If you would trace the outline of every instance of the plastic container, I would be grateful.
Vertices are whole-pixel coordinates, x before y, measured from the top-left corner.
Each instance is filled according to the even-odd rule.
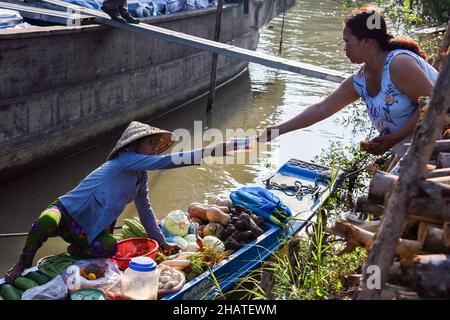
[[[160,271],[157,267],[156,263],[153,259],[146,257],[138,257],[131,259],[129,268],[124,271],[122,282],[124,299],[137,300],[157,300]]]
[[[113,260],[121,270],[127,269],[132,258],[137,257],[143,256],[151,258],[155,258],[156,253],[159,248],[158,243],[154,240],[147,238],[132,238],[124,240],[118,242],[118,249],[116,255],[112,258]]]

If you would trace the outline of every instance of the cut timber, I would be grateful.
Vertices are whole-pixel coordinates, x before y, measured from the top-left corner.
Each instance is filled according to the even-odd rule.
[[[442,223],[450,220],[450,185],[446,185],[441,183],[426,180],[419,182],[419,188],[416,197],[412,199],[408,207],[408,213],[410,214],[410,218],[424,221],[428,221],[436,223]]]
[[[373,221],[365,221],[358,223],[354,221],[350,220],[348,220],[349,223],[367,231],[375,233],[377,232],[381,224],[381,220]]]
[[[420,255],[414,258],[412,267],[406,270],[411,283],[421,297],[434,298],[446,298],[450,297],[450,258],[448,255],[440,254],[435,254],[433,255]]]
[[[422,220],[419,224],[417,234],[417,239],[419,242],[423,242],[427,228],[432,227],[437,227],[441,226],[439,224],[435,224],[423,221]]]
[[[444,240],[444,244],[446,247],[450,247],[450,222],[446,222],[443,224]]]
[[[442,184],[450,185],[450,176],[446,176],[442,177],[438,177],[426,179],[429,180],[427,181],[434,182]]]
[[[384,212],[384,208],[383,207],[372,202],[366,197],[359,197],[356,201],[355,207],[355,211],[358,212],[364,213],[368,213],[375,217],[380,217],[382,216]]]
[[[432,152],[431,157],[430,159],[433,160],[437,159],[438,154],[442,152],[446,153],[450,152],[450,140],[437,140],[435,143],[434,148]],[[408,148],[411,146],[411,143],[407,143],[403,145]]]
[[[328,232],[337,236],[344,238],[351,243],[365,248],[369,250],[371,249],[375,236],[375,234],[355,226],[347,222],[342,221],[338,220],[332,228],[327,228]],[[396,251],[397,254],[401,256],[406,258],[410,258],[420,253],[422,248],[422,244],[420,242],[411,240],[404,239],[400,239]]]
[[[369,201],[379,204],[383,204],[384,202],[386,193],[388,193],[393,190],[394,185],[398,179],[398,177],[382,171],[377,171],[373,176],[370,182],[368,197]]]
[[[436,178],[450,176],[450,168],[440,168],[442,169],[437,169],[429,172],[425,174],[425,179],[434,178]]]
[[[437,169],[444,168],[450,168],[450,153],[446,152],[448,153],[440,152],[437,158],[437,163],[436,167]]]
[[[421,234],[422,239],[417,239],[423,243],[423,250],[427,252],[434,253],[450,253],[450,248],[446,247],[444,243],[444,232],[441,228],[431,225],[427,225],[424,230],[422,236]]]

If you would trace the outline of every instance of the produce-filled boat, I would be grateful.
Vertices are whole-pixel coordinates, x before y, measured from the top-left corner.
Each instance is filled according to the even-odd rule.
[[[264,232],[255,240],[248,243],[209,270],[199,275],[183,285],[178,291],[164,295],[161,300],[187,300],[214,299],[219,295],[228,291],[238,282],[267,259],[290,238],[301,231],[313,218],[318,209],[341,181],[343,176],[341,172],[334,172],[329,168],[295,159],[287,161],[275,174],[265,180],[265,188],[278,197],[291,211],[292,217],[285,228],[267,221],[264,226]],[[37,267],[25,270],[24,274],[38,270]],[[0,279],[0,286],[5,283],[4,279]]]

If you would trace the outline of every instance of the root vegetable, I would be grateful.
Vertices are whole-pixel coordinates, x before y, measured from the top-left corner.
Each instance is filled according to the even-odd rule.
[[[202,205],[198,203],[192,203],[188,208],[188,213],[190,218],[198,218],[201,220],[208,221],[208,219],[206,215],[207,207]]]
[[[212,222],[207,225],[206,226],[203,231],[203,235],[206,236],[210,235],[211,236],[216,236],[224,230],[223,226],[220,223],[216,222]]]
[[[208,221],[213,222],[218,222],[223,225],[227,225],[230,223],[231,219],[230,215],[223,212],[217,208],[213,207],[209,207],[206,211],[206,216]]]

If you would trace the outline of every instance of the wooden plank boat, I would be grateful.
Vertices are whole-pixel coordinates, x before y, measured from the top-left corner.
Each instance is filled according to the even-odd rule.
[[[279,249],[286,240],[303,230],[314,217],[315,213],[341,181],[343,176],[340,171],[333,179],[333,173],[329,168],[295,159],[287,161],[274,175],[265,180],[267,188],[281,199],[292,211],[293,219],[285,229],[268,222],[266,224],[266,230],[264,234],[235,252],[211,270],[207,271],[186,283],[180,291],[164,296],[161,300],[189,300],[212,299],[230,290],[234,285],[259,266],[273,254],[275,250]],[[300,184],[306,187],[315,187],[316,192],[298,197],[293,193],[289,195],[284,191],[271,189],[275,185],[284,185],[290,186]],[[37,271],[36,267],[26,270],[25,274],[32,271]],[[0,279],[0,285],[5,284],[4,279]]]

